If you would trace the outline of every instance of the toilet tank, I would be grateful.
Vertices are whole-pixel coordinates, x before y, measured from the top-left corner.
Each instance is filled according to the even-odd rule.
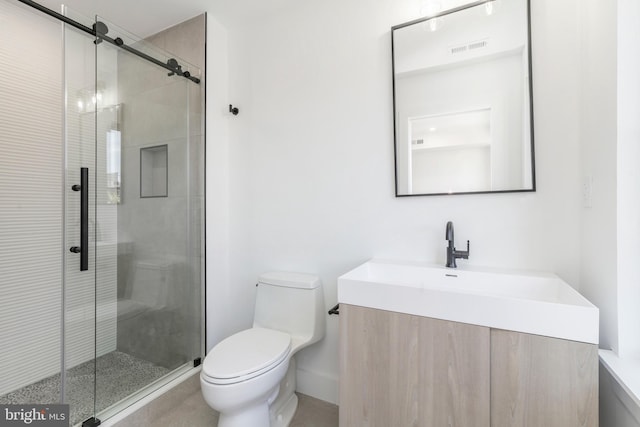
[[[269,272],[261,275],[258,281],[253,326],[273,329],[289,333],[294,341],[293,346],[299,346],[296,350],[316,342],[323,338],[325,333],[324,300],[324,293],[319,277],[308,274],[284,272]]]

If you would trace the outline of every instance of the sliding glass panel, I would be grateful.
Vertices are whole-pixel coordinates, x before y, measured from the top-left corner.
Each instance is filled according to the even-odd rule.
[[[0,69],[0,309],[0,403],[69,403],[71,424],[79,423],[135,394],[138,398],[151,391],[158,382],[190,367],[203,353],[202,327],[204,170],[203,87],[103,40],[52,19],[12,0],[0,0],[0,61],[11,65]],[[139,40],[103,20],[96,21],[65,11],[66,15],[91,29],[95,23],[98,30],[166,64],[180,64],[178,74],[188,71],[199,78],[200,70]]]
[[[61,399],[61,347],[63,256],[63,207],[62,80],[61,27],[59,23],[13,1],[0,0],[0,106],[0,404],[15,403],[59,403]]]
[[[93,417],[95,413],[95,357],[100,348],[96,346],[96,325],[98,321],[96,315],[96,239],[100,228],[96,220],[96,150],[95,146],[96,120],[95,46],[93,37],[65,24],[64,29],[65,92],[66,105],[65,118],[65,146],[66,154],[64,191],[65,195],[65,252],[64,320],[65,398],[65,403],[70,403],[70,416],[72,425]],[[90,28],[93,21],[66,9],[65,15]]]
[[[192,86],[201,87],[185,78],[170,74],[168,70],[117,47],[105,40],[97,45],[97,225],[98,229],[97,258],[97,373],[96,410],[100,411],[135,393],[139,397],[151,390],[148,386],[181,367],[193,366],[193,360],[201,355],[201,283],[200,269],[201,204],[197,198],[195,182],[201,179],[191,165],[201,163],[203,145],[193,147],[190,137],[190,108]],[[173,59],[168,54],[129,34],[109,21],[99,18],[99,25],[111,39],[121,38],[124,44],[166,63]],[[194,75],[200,73],[178,58],[173,58]],[[202,100],[198,90],[196,104]]]

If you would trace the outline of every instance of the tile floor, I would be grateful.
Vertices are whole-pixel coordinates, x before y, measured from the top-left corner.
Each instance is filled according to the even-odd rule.
[[[200,392],[198,375],[195,376],[138,411],[113,426],[116,427],[201,427],[216,426],[218,414],[206,404]],[[298,393],[299,401],[299,407],[289,427],[338,427],[338,406]]]
[[[213,410],[207,406],[199,393],[192,396],[180,406],[170,413],[164,415],[150,424],[154,426],[169,427],[178,427],[215,426],[218,419],[218,414]],[[289,427],[338,427],[338,411],[337,406],[322,401],[302,394],[298,394],[299,400],[299,407]]]
[[[338,406],[302,394],[298,394],[299,400],[299,406],[290,427],[338,427]]]
[[[115,351],[97,358],[95,362],[90,361],[69,369],[66,373],[66,402],[70,404],[70,417],[72,425],[82,421],[93,414],[94,406],[94,398],[97,411],[103,410],[166,374],[170,370],[122,352]],[[57,374],[7,394],[0,396],[0,404],[52,403],[60,401],[60,374]]]

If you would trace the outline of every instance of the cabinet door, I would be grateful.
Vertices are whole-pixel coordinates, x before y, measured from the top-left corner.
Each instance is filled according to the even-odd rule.
[[[342,304],[340,306],[340,425],[344,427],[390,426],[459,427],[489,427],[490,403],[490,333],[488,328]]]
[[[491,330],[491,427],[598,427],[598,358],[596,345],[501,330]]]

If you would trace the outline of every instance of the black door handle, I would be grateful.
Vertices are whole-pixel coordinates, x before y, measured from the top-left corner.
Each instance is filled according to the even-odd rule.
[[[80,253],[80,271],[84,271],[88,270],[88,251],[89,247],[88,240],[88,214],[89,208],[88,203],[89,199],[88,194],[89,187],[88,182],[88,168],[82,166],[81,171],[81,181],[80,185],[72,185],[72,191],[81,191],[80,198],[80,246],[74,246],[70,248],[70,252],[76,253]]]

